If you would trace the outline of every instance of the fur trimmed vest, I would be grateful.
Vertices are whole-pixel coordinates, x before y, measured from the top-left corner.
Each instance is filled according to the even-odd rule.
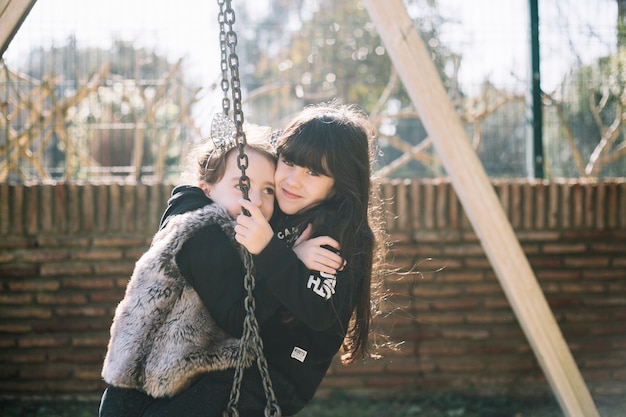
[[[234,240],[233,221],[222,208],[213,203],[194,211],[170,217],[166,226],[155,235],[149,249],[137,262],[133,273],[127,286],[124,298],[117,307],[110,331],[111,335],[102,371],[103,378],[110,385],[140,390],[154,397],[166,397],[175,395],[186,388],[202,373],[236,367],[239,340],[230,336],[217,326],[195,291],[180,273],[175,258],[184,243],[199,229],[210,224],[219,224],[243,257],[243,250]]]

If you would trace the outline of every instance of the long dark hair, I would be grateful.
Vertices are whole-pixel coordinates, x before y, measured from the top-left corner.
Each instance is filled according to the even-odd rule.
[[[377,200],[371,177],[374,132],[367,117],[358,107],[326,103],[305,108],[293,119],[282,133],[277,144],[277,153],[297,165],[306,167],[334,179],[334,194],[323,204],[332,211],[315,210],[319,217],[305,220],[313,223],[314,235],[328,234],[337,239],[341,246],[341,253],[349,268],[355,306],[343,347],[343,362],[351,362],[369,355],[368,335],[372,312],[372,288],[376,286],[378,280],[374,279],[376,262],[381,247],[379,238],[381,225],[378,218],[371,218],[377,206],[371,203]]]

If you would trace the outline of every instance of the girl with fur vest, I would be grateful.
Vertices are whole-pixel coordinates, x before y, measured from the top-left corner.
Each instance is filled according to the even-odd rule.
[[[137,262],[123,299],[116,310],[102,373],[108,387],[101,402],[100,416],[132,417],[141,415],[147,407],[159,398],[173,397],[188,389],[199,376],[210,372],[232,385],[232,368],[236,365],[239,336],[215,321],[212,315],[225,309],[236,309],[243,305],[243,297],[237,301],[245,270],[242,260],[243,250],[234,240],[234,220],[241,212],[240,170],[234,132],[226,127],[227,119],[218,117],[214,123],[213,141],[207,141],[197,153],[198,187],[180,186],[175,189],[162,220],[161,229],[154,237],[150,248]],[[248,135],[245,151],[248,158],[249,204],[267,221],[273,215],[275,186],[273,176],[277,159],[269,140],[269,131],[256,131]],[[204,403],[202,415],[221,415],[230,391],[220,389],[226,384],[219,382],[214,399],[205,402],[212,404],[214,411]],[[211,286],[210,292],[199,292],[194,288],[205,289],[209,282]],[[341,257],[329,252],[330,258],[340,263]],[[315,253],[307,257],[314,263]]]
[[[376,215],[375,192],[371,179],[372,147],[373,132],[364,114],[354,107],[330,104],[307,107],[292,120],[277,141],[278,162],[274,177],[277,206],[269,223],[261,210],[243,199],[239,203],[250,212],[250,216],[238,216],[235,239],[253,254],[257,280],[255,289],[256,313],[273,387],[283,415],[294,415],[310,402],[335,356],[341,351],[341,360],[349,363],[369,356],[369,328],[378,274],[377,261],[382,260],[381,223]],[[214,403],[226,403],[233,380],[233,370],[206,373],[186,390],[176,396],[155,400],[143,412],[144,417],[214,416]],[[235,337],[241,337],[245,313],[241,300],[246,296],[240,280],[222,280],[216,277],[205,279],[193,278],[191,282],[219,326]],[[253,365],[245,370],[241,384],[238,410],[241,417],[263,416],[266,402],[258,369]],[[298,237],[312,231],[313,238],[307,241],[316,257],[313,268],[305,266],[298,258],[299,246],[291,250]],[[198,250],[187,255],[200,261],[189,274],[198,278],[210,265],[203,261],[199,245]],[[339,243],[342,260],[328,260],[334,252],[325,250],[333,240]]]

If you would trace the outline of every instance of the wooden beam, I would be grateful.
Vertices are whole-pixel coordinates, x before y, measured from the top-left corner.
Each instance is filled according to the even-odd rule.
[[[8,46],[11,41],[37,0],[0,0],[0,58],[2,57]]]
[[[365,0],[366,7],[407,90],[440,156],[465,211],[475,230],[522,328],[565,414],[572,417],[599,417],[596,408],[531,268],[485,172],[443,87],[430,56],[405,7],[402,0]]]

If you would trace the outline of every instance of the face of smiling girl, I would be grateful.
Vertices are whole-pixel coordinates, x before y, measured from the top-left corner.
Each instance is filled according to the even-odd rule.
[[[321,203],[329,198],[333,193],[333,187],[335,182],[333,178],[313,171],[308,168],[297,165],[281,156],[278,161],[274,178],[276,186],[276,198],[280,208],[284,213],[289,215],[296,214]]]

